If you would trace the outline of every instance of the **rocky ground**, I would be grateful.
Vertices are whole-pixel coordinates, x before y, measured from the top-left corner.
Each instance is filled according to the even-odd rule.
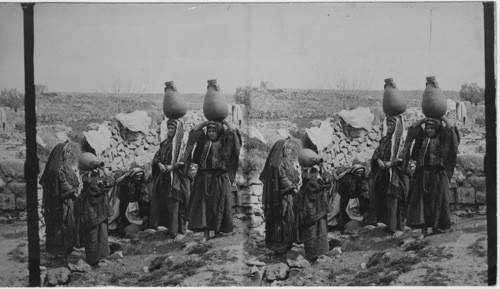
[[[285,257],[277,258],[265,248],[263,237],[253,233],[246,243],[246,249],[252,262],[247,262],[250,274],[254,277],[255,285],[306,286],[369,286],[373,285],[384,286],[390,285],[409,286],[464,286],[487,285],[486,240],[487,236],[485,214],[485,209],[474,212],[459,211],[453,212],[453,228],[450,232],[419,239],[420,230],[409,230],[399,238],[393,238],[380,227],[372,230],[361,228],[344,235],[337,232],[330,232],[328,236],[331,250],[327,255],[322,257],[315,263],[311,264],[303,258],[304,250],[302,246],[295,246]]]
[[[426,286],[466,286],[486,285],[487,276],[486,225],[485,208],[475,211],[454,211],[452,231],[419,240],[420,231],[408,231],[399,238],[391,238],[382,228],[368,229],[360,228],[349,233],[330,232],[328,236],[331,250],[328,254],[312,264],[305,260],[303,246],[298,244],[284,257],[278,258],[265,248],[263,231],[258,229],[247,230],[244,222],[245,216],[239,213],[235,219],[235,233],[201,243],[202,235],[190,233],[180,243],[167,238],[163,232],[143,233],[134,239],[110,238],[111,257],[93,268],[84,263],[84,249],[75,249],[68,259],[61,259],[44,252],[44,245],[41,254],[42,277],[46,286],[62,285],[78,287],[83,286],[270,286],[364,286],[375,285]],[[1,218],[0,264],[9,265],[0,267],[0,283],[6,286],[27,286],[27,231],[25,215]]]
[[[83,261],[85,257],[84,249],[75,249],[67,259],[62,259],[45,252],[45,247],[41,245],[42,278],[46,286],[64,285],[73,287],[88,286],[227,286],[237,285],[244,286],[250,281],[244,275],[246,268],[243,246],[244,242],[244,223],[237,217],[235,221],[236,228],[234,233],[219,238],[211,239],[203,243],[200,234],[190,232],[183,240],[176,242],[166,237],[165,232],[148,233],[143,232],[133,239],[124,239],[112,236],[109,238],[112,255],[97,266],[93,268]],[[0,267],[0,284],[16,287],[28,286],[27,235],[26,220],[18,217],[10,218],[4,215],[1,226],[2,237],[0,251],[0,264],[9,265]]]

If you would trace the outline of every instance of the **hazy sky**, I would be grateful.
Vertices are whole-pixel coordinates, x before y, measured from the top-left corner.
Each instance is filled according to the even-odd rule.
[[[483,7],[481,2],[463,3],[405,3],[247,4],[35,4],[35,83],[45,84],[53,91],[95,92],[112,90],[113,84],[121,86],[121,91],[155,93],[162,93],[165,81],[174,80],[180,92],[206,92],[206,79],[217,78],[224,93],[233,93],[237,87],[247,84],[259,85],[261,79],[270,81],[280,88],[335,88],[341,79],[357,80],[360,88],[383,89],[384,78],[393,77],[401,90],[425,89],[425,76],[435,75],[443,90],[459,90],[464,82],[475,82],[484,87],[484,58]],[[14,3],[2,3],[0,7],[0,89],[14,88],[24,92],[23,19],[21,5]]]

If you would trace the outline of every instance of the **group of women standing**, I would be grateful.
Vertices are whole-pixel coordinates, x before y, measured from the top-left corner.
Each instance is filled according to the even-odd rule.
[[[344,226],[353,218],[366,225],[377,226],[383,223],[388,231],[399,237],[404,231],[406,226],[421,228],[424,236],[428,236],[431,227],[433,235],[450,229],[449,182],[453,175],[460,138],[456,127],[445,117],[438,119],[427,118],[416,122],[407,129],[403,125],[403,120],[400,116],[388,116],[385,120],[383,136],[371,160],[371,182],[366,175],[366,168],[357,164],[340,176],[332,175],[325,170],[323,165],[315,165],[311,167],[302,167],[302,184],[299,189],[300,176],[294,165],[291,139],[277,141],[270,151],[260,178],[264,184],[263,205],[266,223],[266,246],[278,255],[284,255],[296,243],[304,243],[306,258],[312,261],[328,251],[327,233],[328,229],[329,213],[334,209],[331,196],[333,191],[338,191],[340,198],[340,208],[338,225]],[[357,216],[349,214],[352,200],[356,200]],[[413,173],[410,167],[410,160],[416,161],[416,167]]]
[[[78,161],[82,151],[77,143],[69,142],[58,145],[52,150],[40,182],[43,188],[43,203],[46,225],[46,250],[59,255],[67,255],[76,247],[85,247],[87,262],[92,265],[109,256],[108,235],[108,227],[123,232],[131,224],[138,224],[145,228],[156,229],[161,226],[166,227],[168,236],[179,239],[185,234],[187,223],[192,231],[204,231],[205,238],[209,238],[212,230],[216,238],[233,231],[233,223],[230,198],[231,185],[234,181],[238,166],[241,143],[241,135],[234,125],[225,121],[219,122],[209,121],[198,124],[190,131],[187,143],[182,145],[184,130],[181,121],[174,119],[168,121],[168,135],[162,142],[152,161],[152,187],[150,195],[143,168],[134,168],[117,180],[107,175],[99,168],[79,174]],[[199,168],[193,174],[192,166]]]
[[[381,139],[379,147],[375,151],[372,161],[373,182],[372,195],[370,202],[370,216],[368,222],[374,226],[378,222],[385,223],[390,231],[401,235],[406,226],[422,228],[422,235],[427,236],[431,227],[433,235],[450,229],[449,184],[454,172],[460,139],[457,129],[445,115],[439,119],[427,118],[417,121],[409,127],[405,137],[401,117],[392,117],[387,117],[387,134]],[[415,161],[415,169],[413,173],[410,169],[410,160]]]
[[[188,229],[195,231],[203,231],[206,239],[210,238],[210,232],[214,231],[214,237],[220,237],[224,233],[232,232],[233,228],[232,210],[230,201],[231,185],[234,181],[239,161],[239,154],[241,147],[241,136],[237,128],[232,124],[228,122],[205,121],[195,126],[189,133],[188,139],[183,153],[181,149],[183,136],[183,126],[179,120],[169,120],[167,124],[168,130],[167,137],[160,145],[159,151],[155,154],[152,165],[153,173],[153,182],[150,219],[149,228],[156,228],[164,225],[172,237],[181,236],[186,233],[186,225],[189,224]],[[192,167],[198,168],[193,172]],[[206,131],[202,130],[206,126]]]

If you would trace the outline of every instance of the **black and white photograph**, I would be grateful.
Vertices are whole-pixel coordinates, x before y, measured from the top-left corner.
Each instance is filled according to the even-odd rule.
[[[496,142],[496,2],[415,2],[282,2],[154,3],[0,2],[0,260],[0,287],[189,287],[416,286],[496,286],[497,265]]]

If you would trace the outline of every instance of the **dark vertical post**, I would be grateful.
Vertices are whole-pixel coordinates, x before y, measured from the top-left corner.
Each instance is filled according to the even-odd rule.
[[[24,44],[25,78],[25,120],[26,142],[26,161],[24,169],[26,182],[26,187],[28,234],[29,286],[33,287],[40,286],[40,255],[39,232],[38,218],[37,179],[39,165],[37,155],[36,132],[36,113],[35,109],[36,101],[34,75],[34,15],[33,11],[34,3],[22,3],[24,23]]]
[[[486,123],[486,152],[485,163],[487,199],[488,258],[488,285],[496,285],[497,257],[497,226],[496,213],[497,209],[496,184],[496,174],[497,170],[496,165],[496,112],[495,103],[496,93],[495,70],[495,2],[483,2],[484,14],[485,57],[485,101]]]

